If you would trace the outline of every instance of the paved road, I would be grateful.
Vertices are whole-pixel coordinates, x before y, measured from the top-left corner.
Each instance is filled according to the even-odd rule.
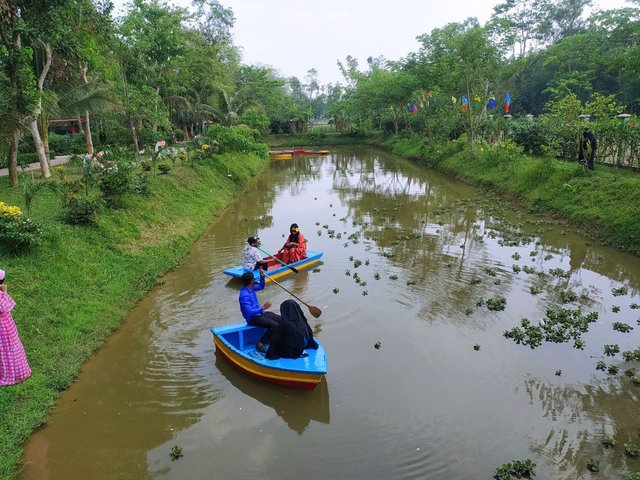
[[[63,156],[57,156],[49,162],[51,167],[67,163],[69,161],[70,155],[65,155]],[[18,167],[19,173],[24,172],[36,171],[40,171],[40,162],[35,162],[37,163],[32,163],[28,165],[25,169]],[[9,174],[8,168],[2,168],[0,171],[0,176],[8,176]]]

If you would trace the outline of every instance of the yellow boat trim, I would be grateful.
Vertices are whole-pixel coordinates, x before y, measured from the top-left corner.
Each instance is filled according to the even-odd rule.
[[[321,380],[323,374],[313,374],[298,372],[294,372],[282,370],[276,370],[259,365],[240,356],[221,341],[214,335],[214,343],[227,357],[230,360],[239,367],[248,372],[254,375],[275,380],[301,383],[318,384]]]
[[[269,276],[270,278],[265,278],[265,283],[269,283],[271,279],[277,279],[289,274],[293,272],[290,269],[286,268],[286,270],[282,271],[277,274],[272,275],[271,273],[267,272],[266,272]],[[318,259],[296,267],[295,268],[299,270],[301,269],[305,269],[314,265],[320,262],[320,259]]]

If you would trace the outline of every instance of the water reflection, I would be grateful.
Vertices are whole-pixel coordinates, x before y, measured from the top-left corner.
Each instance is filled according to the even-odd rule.
[[[330,405],[328,385],[325,378],[313,391],[306,391],[291,389],[285,389],[271,385],[251,377],[233,367],[227,360],[216,354],[215,365],[225,378],[236,388],[245,394],[257,400],[266,406],[271,407],[284,421],[290,429],[301,435],[307,428],[311,420],[326,424],[330,424]]]
[[[619,472],[640,470],[640,460],[631,458],[623,454],[623,444],[628,442],[639,443],[640,433],[640,422],[636,414],[639,397],[637,390],[625,380],[596,381],[591,385],[555,385],[537,378],[530,378],[525,381],[525,387],[531,403],[540,409],[542,415],[552,426],[542,441],[532,439],[532,451],[538,455],[553,460],[557,467],[557,471],[553,478],[574,478],[590,474],[585,465],[590,458],[600,459],[601,469],[600,475],[604,478],[618,478]],[[601,444],[603,435],[611,435],[616,441],[616,447],[608,449]],[[635,417],[635,421],[629,420]]]

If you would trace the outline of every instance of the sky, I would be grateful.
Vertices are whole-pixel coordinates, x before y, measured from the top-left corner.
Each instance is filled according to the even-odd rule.
[[[477,17],[482,25],[490,18],[494,8],[501,0],[451,0],[447,1],[427,0],[323,0],[319,1],[299,0],[220,0],[222,5],[233,10],[236,19],[233,31],[234,44],[242,48],[244,64],[271,66],[283,77],[297,76],[302,82],[311,68],[317,69],[319,84],[342,82],[342,77],[337,66],[337,60],[344,61],[347,55],[357,58],[362,69],[366,69],[368,56],[377,57],[381,55],[388,60],[397,60],[418,49],[417,36],[452,22],[459,22],[469,17]],[[624,0],[594,0],[598,7],[605,9],[617,8],[627,5]],[[169,5],[190,7],[190,0],[166,0]],[[117,11],[121,12],[126,0],[113,0]]]

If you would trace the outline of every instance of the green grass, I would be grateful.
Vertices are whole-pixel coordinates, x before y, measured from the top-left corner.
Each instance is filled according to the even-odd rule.
[[[44,423],[60,392],[72,382],[87,359],[120,324],[131,307],[156,283],[156,279],[178,264],[217,212],[224,207],[250,177],[267,165],[268,160],[249,155],[230,154],[206,163],[173,168],[169,175],[150,175],[150,197],[128,196],[119,210],[102,210],[97,227],[70,226],[60,222],[60,196],[46,190],[35,198],[30,217],[46,226],[45,244],[19,257],[1,254],[0,267],[7,271],[6,285],[17,304],[13,314],[33,372],[32,377],[18,386],[0,387],[0,479],[9,480],[16,475],[24,443],[35,428]],[[21,188],[9,188],[7,177],[0,179],[0,201],[23,207]],[[78,174],[69,167],[64,168],[74,176]],[[227,177],[227,164],[232,175],[231,179]]]
[[[596,164],[596,171],[590,171],[575,162],[569,162],[548,158],[533,157],[521,153],[509,145],[504,146],[475,145],[472,153],[466,139],[429,146],[424,139],[412,138],[389,138],[383,145],[397,154],[437,169],[470,183],[491,188],[522,202],[532,211],[560,216],[574,224],[589,237],[596,238],[605,244],[640,255],[640,176],[637,172]]]

